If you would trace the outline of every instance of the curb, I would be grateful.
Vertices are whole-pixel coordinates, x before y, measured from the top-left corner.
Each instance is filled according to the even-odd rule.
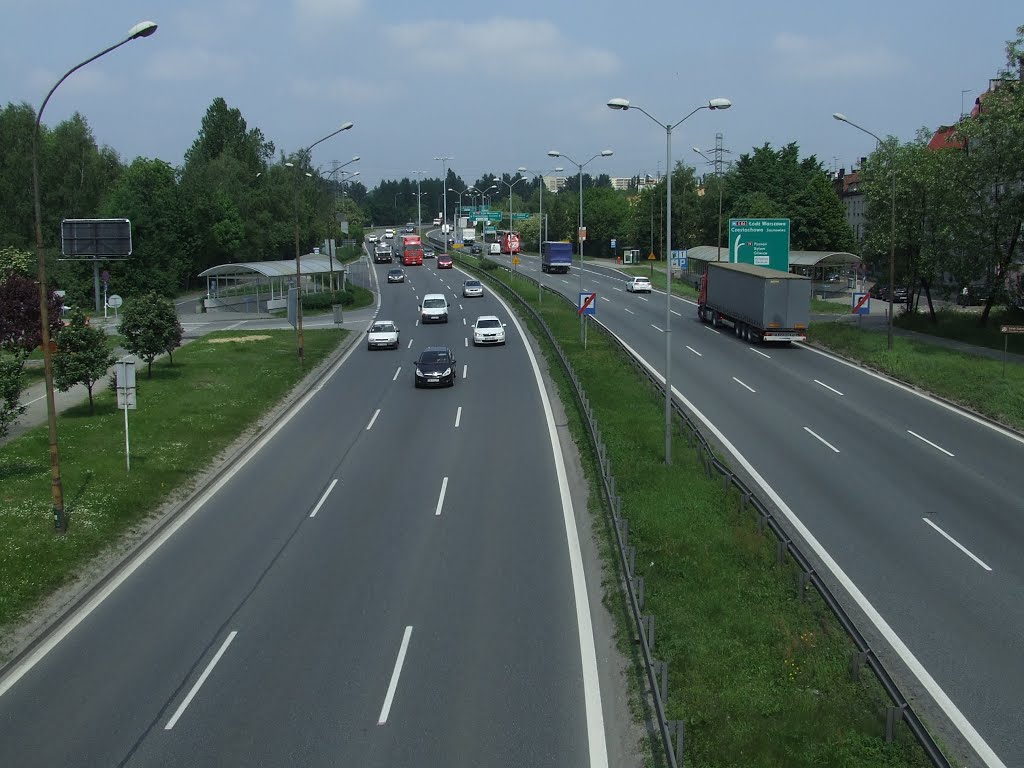
[[[9,658],[0,665],[0,684],[27,657],[49,638],[61,625],[130,564],[154,540],[176,521],[179,516],[251,451],[263,435],[294,408],[318,383],[323,373],[349,353],[362,337],[358,332],[349,331],[349,336],[334,352],[306,374],[287,395],[255,424],[237,438],[195,482],[183,499],[164,501],[165,511],[156,510],[157,518],[150,528],[129,546],[119,559],[58,609],[55,616],[39,620],[40,627],[28,630],[30,637],[15,647]],[[139,525],[147,525],[144,519]],[[116,540],[109,545],[117,546]]]

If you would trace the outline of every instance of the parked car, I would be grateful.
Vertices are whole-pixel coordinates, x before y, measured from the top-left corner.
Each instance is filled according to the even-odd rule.
[[[456,360],[451,349],[445,346],[430,346],[425,348],[414,362],[414,386],[418,388],[423,387],[454,386],[457,378]]]
[[[652,285],[648,277],[640,276],[636,276],[627,280],[626,291],[636,293],[643,292],[652,293]]]
[[[506,343],[505,332],[505,327],[497,316],[479,316],[473,325],[473,346],[489,344],[499,344],[503,345]]]
[[[440,254],[436,259],[437,269],[453,269],[453,260],[451,256],[446,254]]]
[[[370,328],[367,332],[367,346],[368,350],[380,348],[388,348],[397,349],[399,345],[399,330],[392,320],[378,320],[373,322]]]
[[[404,283],[405,279],[405,273],[403,269],[399,268],[393,268],[388,271],[387,276],[387,283],[397,283],[401,282]]]
[[[481,281],[477,279],[468,279],[464,281],[463,288],[463,297],[482,297],[484,292]]]

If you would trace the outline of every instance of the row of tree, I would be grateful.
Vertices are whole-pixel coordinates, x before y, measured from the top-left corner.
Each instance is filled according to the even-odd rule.
[[[224,262],[293,258],[296,232],[303,253],[328,237],[343,238],[340,222],[347,222],[347,237],[362,238],[364,227],[434,218],[446,205],[451,218],[460,203],[485,202],[499,211],[538,212],[542,192],[538,176],[489,175],[467,182],[450,168],[445,176],[382,181],[372,190],[332,169],[313,168],[307,153],[283,154],[221,97],[211,104],[180,168],[156,159],[138,158],[126,165],[111,148],[98,146],[84,117],[77,114],[51,129],[42,126],[40,162],[44,238],[54,285],[64,289],[71,305],[91,302],[92,265],[58,260],[61,219],[127,217],[132,221],[134,252],[129,261],[107,263],[113,289],[128,296],[152,291],[170,297],[197,285],[201,271]],[[827,169],[813,156],[801,158],[796,142],[777,149],[767,144],[745,153],[724,174],[700,179],[693,169],[678,162],[672,170],[672,244],[664,243],[664,182],[616,191],[607,175],[571,177],[559,193],[543,192],[547,237],[576,241],[581,180],[589,255],[612,255],[611,242],[663,256],[669,250],[719,242],[723,221],[731,217],[785,217],[791,220],[792,249],[857,251],[876,268],[888,261],[891,182],[896,173],[897,267],[902,283],[928,286],[945,275],[960,284],[984,279],[994,288],[1005,283],[1019,257],[1022,210],[1024,96],[1011,67],[1021,59],[1023,26],[1007,48],[1008,68],[999,74],[1002,86],[986,96],[981,114],[956,126],[967,151],[928,151],[926,130],[906,145],[890,138],[864,163],[862,190],[868,199],[866,237],[862,246],[856,243]],[[32,241],[31,151],[34,110],[27,104],[7,104],[0,119],[0,244],[26,248]],[[504,219],[498,227],[519,229],[530,246],[541,238],[539,216],[523,221]]]

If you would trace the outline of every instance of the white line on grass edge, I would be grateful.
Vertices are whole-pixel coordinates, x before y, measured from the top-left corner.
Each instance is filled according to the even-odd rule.
[[[142,565],[213,497],[253,458],[261,451],[322,388],[322,383],[298,399],[276,424],[272,427],[256,442],[246,449],[236,462],[198,496],[171,522],[154,538],[135,554],[119,573],[69,615],[54,631],[22,660],[13,666],[0,681],[0,698],[65,638]],[[360,344],[352,343],[349,348],[324,376],[324,382],[335,374]]]
[[[552,409],[538,364],[531,345],[525,342],[526,335],[516,316],[501,295],[491,293],[501,303],[524,342],[523,346],[529,358],[543,407],[558,482],[570,564],[580,648],[589,750],[589,768],[608,768],[608,758],[591,614],[574,509]]]
[[[856,585],[777,493],[715,425],[680,392],[673,386],[673,395],[689,409],[716,437],[727,451],[737,460],[775,504],[851,597],[914,675],[989,768],[1006,768],[1006,766],[929,673]],[[664,386],[665,378],[617,334],[603,326]]]

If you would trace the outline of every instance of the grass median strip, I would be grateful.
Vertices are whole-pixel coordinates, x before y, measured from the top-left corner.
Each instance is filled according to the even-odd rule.
[[[1024,366],[1012,363],[1006,365],[1004,377],[1002,361],[942,348],[923,341],[894,336],[892,351],[888,350],[886,333],[862,330],[846,323],[819,323],[812,325],[809,335],[810,340],[842,355],[869,365],[899,380],[953,401],[1018,430],[1024,430]]]
[[[90,417],[87,404],[62,412],[58,419],[62,477],[69,530],[63,537],[53,532],[47,428],[39,427],[0,447],[0,634],[4,634],[28,611],[83,570],[92,558],[140,523],[174,493],[184,491],[215,457],[254,424],[342,342],[348,331],[328,329],[305,331],[305,366],[299,366],[293,331],[269,330],[253,334],[230,332],[211,333],[175,351],[173,365],[164,357],[155,362],[151,380],[142,365],[137,381],[138,410],[130,412],[131,472],[125,472],[124,423],[113,392],[106,390],[97,396],[95,415]]]
[[[893,743],[884,742],[884,693],[869,675],[852,682],[847,668],[852,644],[827,609],[813,594],[806,602],[797,599],[795,567],[776,568],[774,537],[759,534],[753,515],[740,513],[736,495],[723,492],[720,480],[707,478],[696,454],[679,435],[673,442],[674,466],[663,466],[664,438],[663,401],[601,333],[590,332],[586,351],[579,342],[579,320],[573,307],[546,294],[539,309],[569,358],[595,411],[630,526],[630,541],[637,549],[637,572],[646,578],[646,611],[655,615],[658,627],[654,656],[668,661],[670,670],[669,717],[686,721],[686,763],[705,766],[925,766],[928,760],[904,728]],[[499,275],[536,306],[536,288],[521,278]],[[620,621],[622,649],[628,655],[635,629]]]

